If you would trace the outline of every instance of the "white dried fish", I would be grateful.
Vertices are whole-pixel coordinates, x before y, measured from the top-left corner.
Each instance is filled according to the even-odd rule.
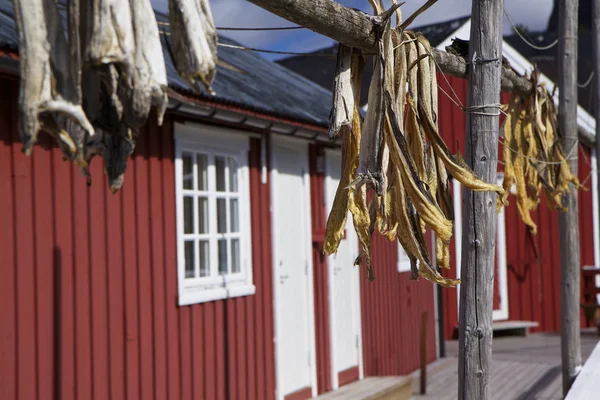
[[[82,3],[81,11],[82,29],[82,55],[84,67],[89,66],[95,67],[104,64],[113,64],[117,67],[122,78],[127,86],[131,86],[134,67],[134,49],[135,45],[130,6],[129,1],[119,0],[87,0]]]
[[[126,124],[133,128],[140,128],[146,121],[152,105],[157,108],[157,115],[158,125],[162,125],[163,118],[168,102],[166,91],[168,83],[160,38],[155,16],[150,0],[130,0],[135,44],[135,68],[133,74],[133,88],[125,89],[126,95],[122,100],[125,108],[123,117]]]
[[[216,74],[217,52],[217,34],[209,4],[209,0],[169,0],[169,20],[171,32],[170,36],[172,43],[174,62],[179,75],[185,79],[196,90],[199,80],[204,86],[207,92],[213,94],[212,85]]]
[[[329,117],[329,135],[330,139],[334,139],[339,134],[340,130],[343,126],[351,126],[352,122],[354,107],[354,95],[352,83],[352,73],[351,69],[352,61],[352,48],[344,45],[340,43],[338,47],[336,70],[335,75],[333,91],[333,98],[331,111]]]
[[[20,56],[19,132],[23,147],[23,152],[27,155],[31,154],[39,132],[42,127],[56,138],[68,158],[74,158],[78,148],[66,131],[64,124],[67,119],[73,120],[91,135],[94,131],[75,95],[76,93],[72,76],[70,52],[65,36],[65,32],[55,2],[51,0],[15,0],[14,5],[19,38]]]

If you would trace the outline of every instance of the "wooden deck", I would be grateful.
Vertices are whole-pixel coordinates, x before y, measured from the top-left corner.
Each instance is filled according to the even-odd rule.
[[[493,342],[491,398],[501,400],[562,400],[561,375],[560,336],[555,334],[531,334],[526,337],[510,337],[494,338]],[[418,395],[419,388],[418,384],[419,372],[413,373],[413,400],[453,400],[457,398],[457,388],[458,344],[455,340],[446,343],[447,357],[429,365],[427,375],[428,380],[427,394],[423,396]],[[581,342],[583,361],[587,360],[598,340],[595,331],[589,333],[585,331],[582,335]]]
[[[394,376],[388,377],[369,377],[359,381],[343,386],[337,390],[323,394],[313,399],[316,400],[402,400],[411,398],[411,377]]]

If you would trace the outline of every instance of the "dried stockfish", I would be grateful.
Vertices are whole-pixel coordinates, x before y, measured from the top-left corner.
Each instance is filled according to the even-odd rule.
[[[136,62],[134,58],[135,52],[135,46],[130,3],[124,0],[89,0],[83,2],[81,7],[82,33],[82,55],[84,68],[95,67],[103,65],[115,65],[124,84],[128,87],[132,87],[134,70]]]
[[[569,184],[573,184],[574,188],[587,190],[571,172],[557,127],[557,114],[553,100],[543,84],[539,85],[539,71],[534,70],[530,77],[534,90],[525,97],[513,94],[506,109],[507,117],[504,127],[504,143],[503,159],[505,164],[503,186],[506,193],[497,201],[497,209],[501,206],[500,201],[507,202],[511,187],[515,184],[518,211],[522,220],[528,227],[531,234],[537,234],[537,227],[530,214],[540,203],[542,190],[549,209],[560,211],[566,211],[563,201],[565,193],[571,191]]]
[[[56,139],[66,157],[73,159],[77,153],[77,146],[66,130],[65,122],[72,119],[91,135],[95,132],[77,99],[74,84],[69,47],[65,37],[65,32],[55,2],[51,0],[15,0],[15,10],[20,49],[20,59],[19,128],[19,133],[23,146],[22,150],[25,154],[30,155],[36,142],[40,129],[44,129]]]
[[[338,48],[336,68],[333,91],[333,102],[329,118],[329,135],[330,139],[334,139],[339,133],[342,128],[351,126],[354,112],[354,94],[352,82],[352,73],[351,69],[352,61],[352,48],[340,43]]]
[[[197,82],[200,81],[204,86],[207,92],[213,94],[212,85],[216,73],[217,51],[217,35],[210,8],[209,0],[169,0],[169,19],[174,60],[177,71],[193,88],[197,90]]]
[[[126,124],[133,128],[139,128],[146,122],[151,106],[154,105],[157,109],[157,115],[158,125],[162,125],[163,118],[168,102],[166,91],[168,85],[163,53],[154,12],[150,0],[130,0],[135,44],[135,51],[134,55],[135,67],[133,75],[133,88],[124,88],[123,102],[125,107],[123,118]]]
[[[359,163],[357,170],[357,177],[352,185],[360,186],[367,183],[374,188],[378,196],[383,195],[384,183],[384,171],[382,167],[383,155],[383,129],[384,121],[383,92],[386,86],[386,59],[384,49],[384,38],[389,35],[389,20],[393,7],[380,16],[373,18],[373,24],[378,40],[378,52],[375,58],[374,70],[369,89],[368,102],[368,107],[363,127],[360,146]]]

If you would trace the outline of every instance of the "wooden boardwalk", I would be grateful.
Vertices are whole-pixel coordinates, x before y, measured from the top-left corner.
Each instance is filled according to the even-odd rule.
[[[561,375],[560,336],[555,334],[532,334],[527,337],[499,337],[493,339],[493,356],[492,365],[491,398],[495,400],[562,400]],[[458,344],[455,340],[446,344],[447,357],[433,363],[428,366],[427,394],[423,396],[419,395],[419,372],[413,373],[413,400],[453,400],[457,398],[457,388]],[[584,362],[597,344],[599,338],[593,333],[584,332],[581,339],[582,355]]]

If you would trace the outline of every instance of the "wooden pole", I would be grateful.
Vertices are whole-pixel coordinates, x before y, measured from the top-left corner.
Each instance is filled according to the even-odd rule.
[[[593,71],[594,75],[593,79],[594,103],[593,115],[595,120],[600,122],[600,0],[593,0],[593,14],[592,31],[593,47],[594,67]],[[596,173],[598,177],[598,182],[600,183],[600,141],[597,140],[595,149],[596,163]],[[596,137],[600,137],[600,123],[597,122],[595,130]],[[600,318],[596,319],[598,334],[600,337]],[[600,204],[600,184],[597,184],[598,197],[598,201]],[[596,240],[600,241],[600,236]]]
[[[580,263],[579,240],[578,207],[578,191],[570,184],[570,192],[565,198],[568,211],[559,213],[561,288],[561,346],[563,395],[567,394],[581,367],[580,328],[579,306],[580,298]],[[559,0],[559,48],[558,52],[559,66],[559,108],[558,123],[565,151],[569,157],[570,168],[576,176],[578,169],[577,161],[578,149],[577,120],[577,46],[578,0]]]
[[[463,194],[463,223],[459,323],[459,365],[458,400],[488,400],[490,396],[489,386],[491,371],[494,258],[496,242],[496,192],[473,192],[465,188]],[[477,176],[489,183],[496,183],[498,159],[498,143],[501,73],[503,0],[472,0],[471,32],[469,59],[472,63],[469,69],[468,88],[467,126],[465,144],[466,154],[465,158]]]

